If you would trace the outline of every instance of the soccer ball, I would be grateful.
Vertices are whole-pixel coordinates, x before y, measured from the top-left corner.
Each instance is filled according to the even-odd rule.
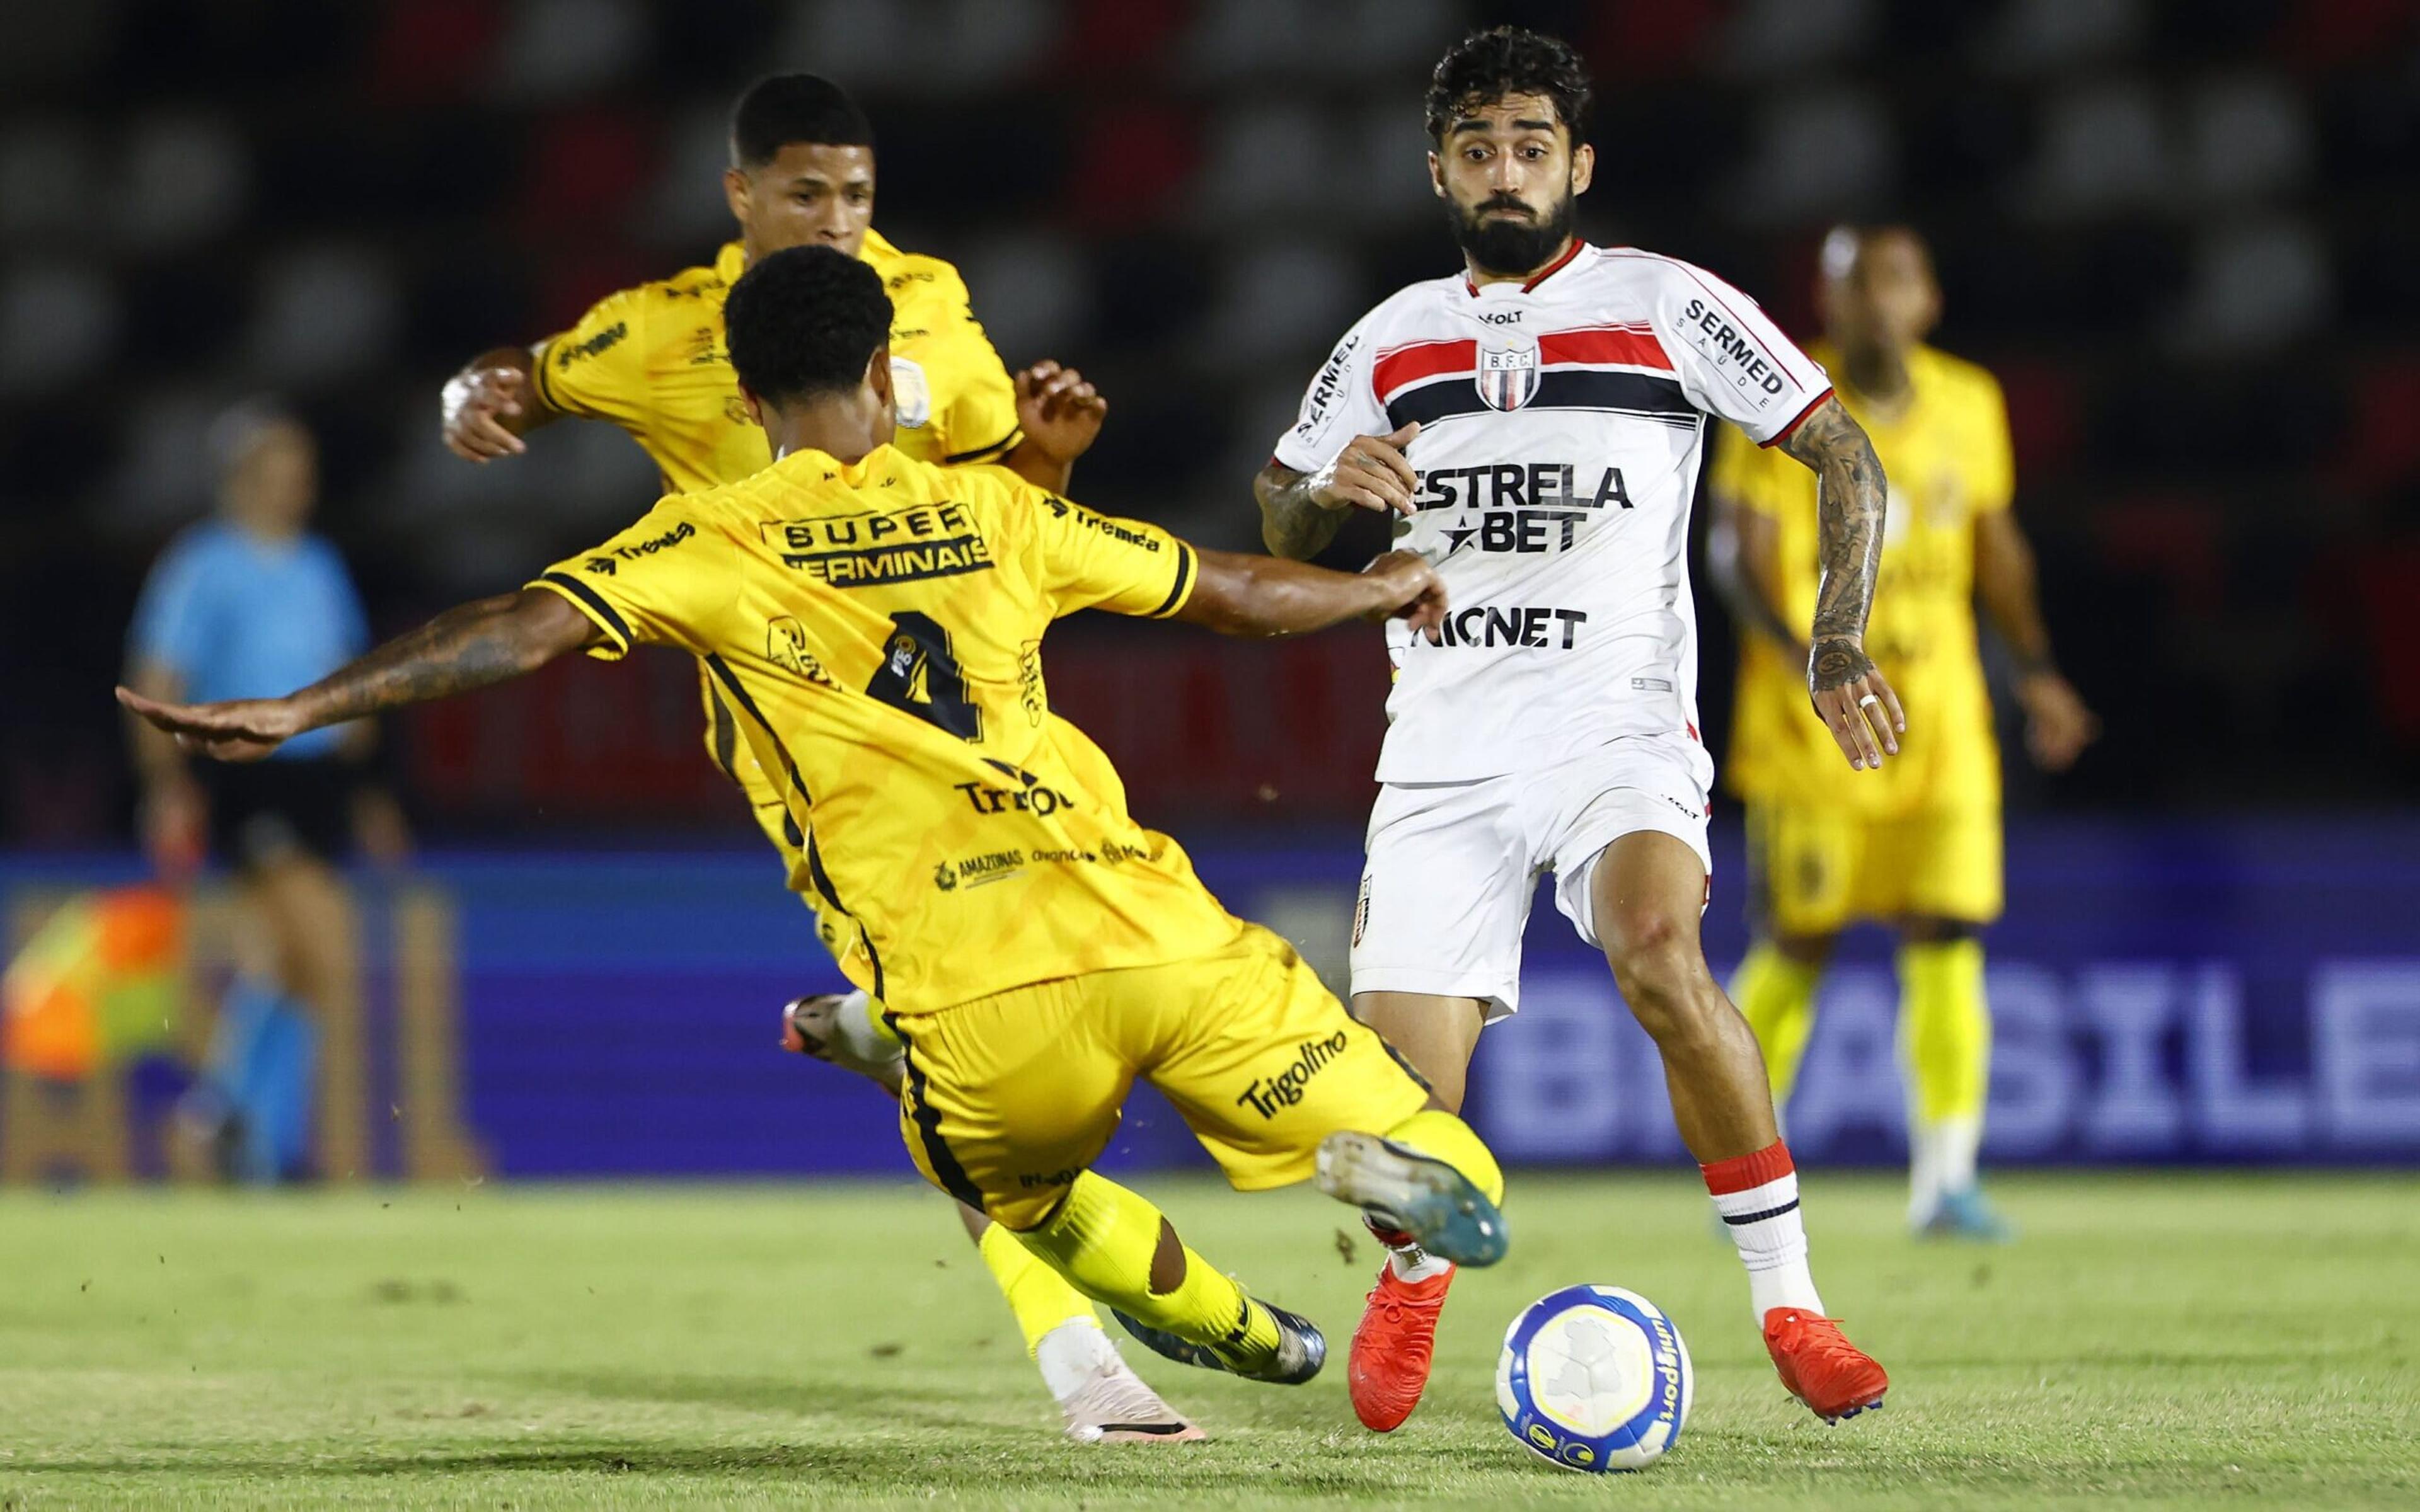
[[[1639,1470],[1662,1456],[1680,1436],[1693,1396],[1693,1371],[1686,1348],[1676,1326],[1652,1302],[1631,1291],[1609,1286],[1575,1286],[1551,1293],[1520,1313],[1507,1332],[1497,1375],[1497,1397],[1507,1428],[1524,1445],[1559,1467],[1590,1473]]]

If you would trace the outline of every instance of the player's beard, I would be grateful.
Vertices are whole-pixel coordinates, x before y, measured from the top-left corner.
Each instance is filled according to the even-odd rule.
[[[1575,196],[1568,191],[1538,219],[1489,218],[1487,212],[1497,208],[1532,208],[1509,195],[1495,196],[1467,211],[1448,201],[1449,219],[1456,244],[1479,270],[1513,278],[1534,272],[1551,258],[1572,233],[1575,215]]]

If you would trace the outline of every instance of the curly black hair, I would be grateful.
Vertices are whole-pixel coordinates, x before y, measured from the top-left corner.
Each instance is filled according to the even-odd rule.
[[[873,147],[875,137],[869,118],[845,91],[832,82],[810,73],[770,75],[753,84],[735,104],[730,120],[730,151],[735,166],[754,170],[772,161],[784,147],[794,144]]]
[[[753,264],[731,288],[724,308],[728,353],[741,385],[764,400],[777,403],[852,390],[862,380],[874,351],[888,340],[893,309],[879,275],[863,262],[826,246],[801,246],[776,252]]]
[[[1586,140],[1592,105],[1592,85],[1584,62],[1575,49],[1558,38],[1514,26],[1505,25],[1469,34],[1449,50],[1435,67],[1424,102],[1426,128],[1433,141],[1442,143],[1449,127],[1487,104],[1516,95],[1537,95],[1549,99],[1575,146]]]

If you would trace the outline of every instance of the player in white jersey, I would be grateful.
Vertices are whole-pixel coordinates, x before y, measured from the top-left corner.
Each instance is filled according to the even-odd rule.
[[[1271,550],[1305,558],[1323,548],[1352,507],[1390,513],[1395,541],[1435,563],[1453,603],[1440,643],[1390,634],[1396,674],[1353,933],[1353,1005],[1458,1108],[1480,1027],[1517,1008],[1520,941],[1538,874],[1553,872],[1559,907],[1607,957],[1623,997],[1662,1054],[1677,1121],[1749,1273],[1752,1305],[1785,1386],[1828,1421],[1880,1404],[1887,1377],[1826,1318],[1808,1269],[1794,1169],[1777,1133],[1757,1040],[1707,969],[1698,933],[1712,868],[1705,837],[1713,767],[1697,727],[1695,613],[1685,563],[1689,514],[1711,416],[1789,451],[1822,478],[1823,578],[1810,641],[1809,693],[1853,766],[1878,767],[1905,726],[1894,694],[1861,649],[1885,515],[1884,477],[1866,437],[1832,396],[1827,378],[1749,299],[1702,269],[1640,251],[1590,247],[1572,235],[1573,202],[1592,176],[1585,67],[1561,41],[1510,27],[1469,36],[1437,65],[1427,100],[1432,177],[1466,258],[1463,274],[1410,285],[1372,310],[1336,347],[1255,486]],[[1451,1268],[1383,1232],[1391,1251],[1355,1340],[1349,1380],[1357,1414],[1373,1428],[1392,1429],[1418,1405]]]

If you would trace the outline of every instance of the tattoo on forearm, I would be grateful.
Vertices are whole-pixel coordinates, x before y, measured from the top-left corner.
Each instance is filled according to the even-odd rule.
[[[1886,515],[1886,481],[1869,439],[1834,398],[1807,419],[1783,444],[1785,450],[1818,473],[1819,556],[1820,573],[1811,636],[1810,684],[1816,690],[1838,687],[1869,672],[1872,665],[1859,647],[1874,594]]]
[[[535,668],[546,659],[546,652],[514,631],[514,614],[522,595],[507,594],[462,605],[376,649],[302,693],[319,725],[340,723],[402,705],[432,700],[504,681]]]
[[[1317,555],[1333,540],[1342,523],[1342,511],[1323,507],[1311,498],[1309,476],[1273,461],[1255,477],[1254,489],[1264,516],[1263,542],[1272,554],[1301,561]]]

